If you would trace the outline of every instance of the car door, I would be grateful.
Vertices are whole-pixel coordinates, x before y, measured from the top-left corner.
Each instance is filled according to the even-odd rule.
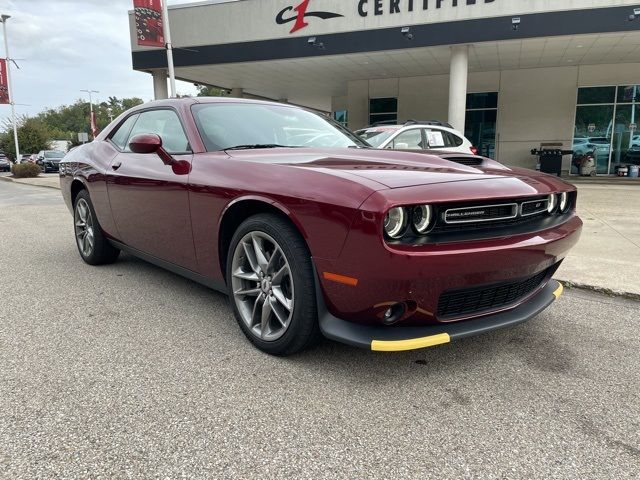
[[[134,121],[126,142],[114,137],[112,141],[120,151],[113,160],[107,175],[108,192],[113,217],[122,242],[131,247],[157,258],[194,271],[196,262],[190,215],[188,187],[188,174],[176,174],[171,166],[166,166],[157,154],[138,154],[131,152],[128,146],[132,138],[140,134],[157,134],[162,138],[163,148],[177,160],[192,163],[193,156],[185,130],[176,111],[172,109],[155,109],[141,112]]]

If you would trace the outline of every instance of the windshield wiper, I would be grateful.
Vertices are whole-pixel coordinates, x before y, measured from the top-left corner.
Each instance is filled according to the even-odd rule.
[[[240,145],[232,147],[227,148],[223,149],[226,151],[231,150],[244,150],[261,149],[284,148],[296,148],[296,147],[284,145],[274,144],[250,144],[246,145]]]

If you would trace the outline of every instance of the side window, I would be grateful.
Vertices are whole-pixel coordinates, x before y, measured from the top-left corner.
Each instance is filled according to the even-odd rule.
[[[133,127],[129,136],[130,139],[139,134],[156,134],[160,136],[162,140],[164,149],[169,153],[175,154],[184,153],[190,151],[188,140],[177,115],[173,110],[152,110],[140,114],[138,120]],[[129,151],[127,144],[127,151]]]
[[[429,148],[434,149],[447,147],[449,142],[445,132],[441,130],[436,130],[426,129],[425,131]]]
[[[398,135],[391,143],[389,148],[398,149],[404,149],[419,150],[423,149],[423,145],[421,129],[412,129]]]
[[[456,135],[450,132],[443,130],[433,130],[427,129],[426,134],[428,142],[430,148],[452,148],[461,146],[463,144],[463,140]]]
[[[446,132],[449,142],[451,147],[460,147],[463,143],[463,139],[456,135],[450,132]]]
[[[110,138],[113,143],[120,149],[125,149],[130,132],[138,117],[137,113],[136,115],[131,116],[125,120],[116,131]]]

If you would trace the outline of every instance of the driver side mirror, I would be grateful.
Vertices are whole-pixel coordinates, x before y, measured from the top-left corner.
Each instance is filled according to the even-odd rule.
[[[153,134],[142,134],[136,136],[132,138],[129,144],[130,149],[133,153],[142,154],[147,154],[158,153],[161,148],[162,150],[162,140],[160,136]]]
[[[162,138],[156,134],[141,134],[133,137],[129,143],[129,146],[132,152],[138,154],[151,154],[155,153],[158,155],[165,165],[172,167],[174,173],[181,175],[190,173],[190,164],[185,161],[178,161],[171,156],[163,147]]]

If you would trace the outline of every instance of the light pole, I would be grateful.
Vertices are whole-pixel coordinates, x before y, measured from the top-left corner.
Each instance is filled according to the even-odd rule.
[[[86,90],[81,90],[81,92],[83,92],[88,93],[89,97],[90,107],[90,128],[92,132],[92,135],[95,139],[95,132],[93,128],[94,120],[92,94],[95,93],[97,94],[101,92],[88,89]]]
[[[173,48],[169,21],[168,8],[168,0],[162,1],[163,10],[162,12],[163,16],[163,22],[164,34],[166,45],[169,77],[170,81],[171,98],[176,98],[176,84],[174,63],[173,56]]]
[[[0,16],[3,26],[3,33],[4,37],[6,61],[7,75],[7,80],[10,103],[12,111],[12,121],[14,133],[14,138],[16,154],[15,162],[16,164],[20,163],[20,156],[18,136],[18,128],[17,124],[14,99],[12,90],[11,69],[11,63],[8,40],[6,22],[12,16],[4,14]]]

